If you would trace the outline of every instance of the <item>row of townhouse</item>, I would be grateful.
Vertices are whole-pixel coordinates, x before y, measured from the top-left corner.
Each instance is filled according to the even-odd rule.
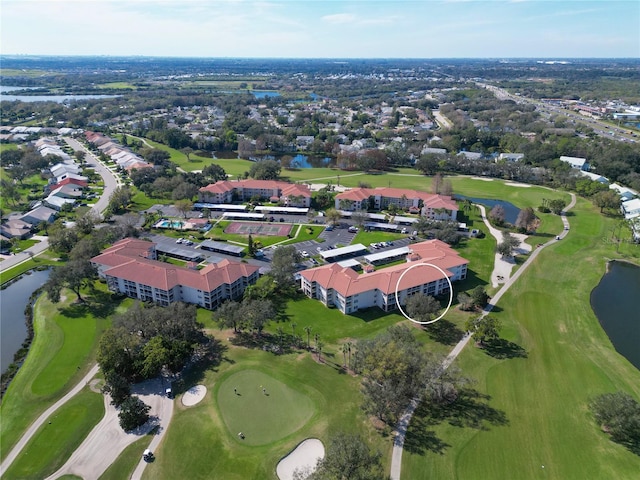
[[[174,302],[182,302],[195,304],[207,309],[216,309],[224,300],[241,298],[246,287],[256,282],[259,275],[259,267],[243,263],[224,260],[216,264],[210,264],[199,270],[186,267],[180,267],[156,260],[156,252],[155,243],[137,239],[127,238],[116,243],[91,260],[101,278],[105,279],[110,290],[144,301],[151,301],[160,305],[166,306]]]
[[[351,211],[364,210],[384,210],[393,204],[404,210],[408,210],[413,213],[418,213],[431,219],[438,220],[456,220],[459,208],[456,202],[449,196],[428,193],[414,190],[384,187],[376,188],[355,188],[336,195],[335,200],[335,208],[339,210]]]
[[[440,271],[427,265],[409,270],[416,262],[433,264],[441,268],[452,282],[466,279],[468,261],[445,243],[438,240],[431,240],[411,245],[406,258],[407,262],[368,273],[360,274],[351,268],[335,263],[307,270],[301,272],[301,289],[310,298],[319,300],[328,307],[335,307],[344,314],[350,314],[362,309],[376,306],[385,311],[396,310],[398,303],[404,306],[411,295],[421,294],[433,296],[449,293],[449,283]],[[398,296],[396,299],[395,291],[398,284]]]
[[[293,207],[310,207],[311,203],[311,192],[308,186],[303,184],[294,184],[281,181],[267,180],[249,180],[230,181],[226,180],[217,182],[206,186],[199,189],[199,201],[204,203],[227,204],[231,203],[235,200],[242,201],[247,201],[255,197],[263,199]]]
[[[42,156],[52,155],[59,158],[59,162],[48,168],[49,182],[45,187],[44,192],[46,196],[43,201],[44,205],[59,211],[67,204],[73,205],[84,196],[84,190],[88,185],[88,177],[82,175],[82,167],[65,152],[61,148],[54,139],[45,137],[39,139],[34,143],[35,147]]]
[[[134,169],[138,169],[151,167],[151,165],[143,159],[103,134],[90,131],[86,131],[84,134],[87,141],[107,156],[120,167],[128,172]]]

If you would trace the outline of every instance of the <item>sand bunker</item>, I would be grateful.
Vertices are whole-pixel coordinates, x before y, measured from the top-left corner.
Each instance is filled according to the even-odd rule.
[[[505,183],[505,185],[515,187],[529,188],[532,186],[528,184],[516,183]]]
[[[321,441],[317,439],[306,439],[301,443],[278,463],[276,471],[277,475],[280,480],[293,480],[293,475],[295,471],[312,473],[315,469],[318,459],[323,459],[325,454],[325,450]]]
[[[203,385],[197,385],[192,387],[184,394],[182,398],[182,402],[184,406],[191,406],[195,405],[201,401],[204,397],[208,389]]]

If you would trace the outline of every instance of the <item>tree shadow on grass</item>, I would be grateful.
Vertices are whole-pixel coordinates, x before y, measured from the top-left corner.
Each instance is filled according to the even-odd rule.
[[[442,455],[450,445],[438,437],[432,428],[445,422],[455,427],[488,430],[490,426],[507,426],[509,422],[503,411],[491,407],[488,403],[491,397],[471,388],[465,388],[460,391],[458,397],[454,402],[444,405],[438,405],[431,403],[427,400],[423,401],[417,409],[410,424],[404,446],[409,452],[422,455],[428,452],[436,453]]]
[[[498,339],[489,341],[485,341],[483,348],[487,355],[499,359],[522,358],[527,358],[528,355],[525,349],[516,343],[500,338]]]
[[[79,303],[75,302],[58,310],[65,316],[69,318],[81,318],[89,315],[100,318],[106,318],[113,314],[119,302],[114,300],[110,292],[104,292],[96,291],[92,294],[84,297],[85,302]]]
[[[292,335],[283,333],[283,335],[265,333],[257,334],[250,332],[237,332],[230,340],[233,345],[253,349],[259,349],[277,354],[284,354],[291,353],[296,350],[296,345],[300,343],[300,338]]]
[[[445,345],[454,345],[464,336],[464,332],[453,323],[445,319],[442,319],[432,324],[424,326],[424,330],[432,340]]]
[[[201,345],[193,356],[190,362],[184,367],[182,371],[174,375],[168,380],[171,384],[174,396],[185,392],[193,386],[202,383],[208,370],[216,371],[220,364],[224,361],[233,362],[226,357],[228,347],[215,338],[209,337],[208,342]]]
[[[505,413],[492,407],[487,403],[491,398],[490,396],[479,392],[471,388],[465,388],[460,391],[457,399],[453,402],[447,405],[432,405],[430,409],[430,415],[433,420],[441,422],[446,421],[451,425],[461,427],[472,428],[482,430],[488,430],[487,424],[495,426],[503,426],[509,423]]]

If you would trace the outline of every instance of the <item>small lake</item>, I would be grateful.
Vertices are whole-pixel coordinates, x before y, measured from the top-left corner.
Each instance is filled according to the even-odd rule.
[[[14,101],[16,100],[24,102],[53,101],[51,102],[62,103],[78,100],[109,98],[115,98],[120,95],[75,95],[71,94],[67,95],[15,95],[8,92],[23,90],[29,90],[34,88],[31,87],[0,86],[0,101]]]
[[[638,300],[640,293],[640,267],[624,262],[613,261],[609,263],[609,270],[602,278],[600,282],[592,292],[590,298],[591,306],[601,325],[607,334],[616,350],[640,370],[640,304]]]
[[[49,269],[41,271],[34,271],[30,274],[26,274],[6,288],[0,291],[0,371],[4,372],[7,367],[12,363],[14,355],[20,348],[27,335],[24,312],[25,308],[32,293],[46,283],[50,273]]]
[[[291,168],[296,169],[321,168],[335,166],[335,159],[328,157],[310,155],[296,154],[295,156],[287,155],[292,158],[291,164]],[[287,154],[279,154],[277,155],[254,155],[249,157],[249,160],[256,162],[264,160],[276,160],[280,161]],[[239,159],[238,154],[235,152],[225,151],[215,152],[213,159]],[[286,170],[283,170],[283,175],[286,176],[285,174]]]
[[[517,219],[520,209],[511,203],[506,201],[491,199],[476,198],[472,197],[468,197],[461,195],[454,195],[456,200],[463,200],[467,199],[474,203],[480,204],[487,207],[487,216],[493,207],[497,205],[501,205],[504,209],[505,213],[505,221],[510,224],[514,225]]]

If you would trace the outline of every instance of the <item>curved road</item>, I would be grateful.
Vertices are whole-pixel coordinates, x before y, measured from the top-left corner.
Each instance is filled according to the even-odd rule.
[[[397,433],[394,442],[392,457],[390,476],[392,480],[400,480],[401,472],[401,466],[403,450],[407,429],[413,414],[419,403],[419,398],[413,398],[409,405],[401,417],[396,428]],[[499,291],[492,297],[490,301],[483,310],[481,317],[486,316],[494,307],[506,292],[537,257],[542,249],[559,240],[551,240],[534,250],[520,268],[507,280]],[[472,337],[468,331],[445,359],[442,365],[442,369],[446,370],[453,362],[462,351]],[[574,207],[576,202],[576,194],[570,193],[571,197],[571,201],[561,214],[562,221],[565,228],[558,236],[562,239],[568,234],[569,223],[566,217],[566,212]],[[483,219],[486,225],[489,226],[489,222],[483,214]]]
[[[89,163],[102,178],[104,182],[104,189],[101,196],[92,208],[97,214],[101,214],[108,206],[110,196],[117,187],[121,185],[120,178],[116,175],[106,166],[102,164],[98,158],[78,141],[70,137],[63,137],[67,143],[74,150],[84,151],[87,159]],[[28,260],[33,256],[37,256],[43,252],[48,248],[48,237],[33,237],[41,241],[24,251],[6,258],[0,264],[0,272],[5,271]]]

